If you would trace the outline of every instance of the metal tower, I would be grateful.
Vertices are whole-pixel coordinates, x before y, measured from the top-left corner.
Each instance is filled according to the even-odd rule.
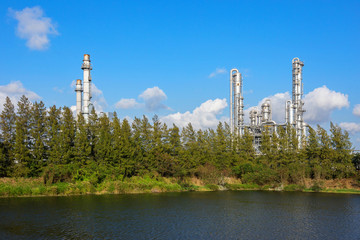
[[[244,115],[243,110],[244,108],[242,90],[242,77],[240,72],[236,69],[232,69],[230,72],[230,123],[231,133],[237,132],[236,133],[236,134],[243,135],[244,131]]]

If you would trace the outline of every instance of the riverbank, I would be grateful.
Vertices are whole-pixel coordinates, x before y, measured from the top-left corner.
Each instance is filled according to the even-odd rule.
[[[358,180],[352,179],[326,180],[319,180],[305,179],[302,185],[294,184],[281,184],[260,186],[256,184],[251,184],[241,183],[241,179],[231,178],[224,178],[224,183],[220,185],[214,184],[206,184],[197,178],[187,178],[185,179],[169,178],[132,177],[123,181],[117,180],[112,181],[106,180],[98,184],[94,184],[90,182],[86,181],[72,183],[62,182],[51,184],[44,184],[43,178],[0,178],[0,197],[57,196],[83,195],[90,194],[124,194],[147,193],[173,192],[196,191],[214,191],[231,190],[235,191],[250,190],[275,191],[290,191],[313,192],[337,193],[360,194],[360,184]]]

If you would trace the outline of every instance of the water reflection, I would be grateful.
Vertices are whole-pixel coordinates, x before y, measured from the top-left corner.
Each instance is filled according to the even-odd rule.
[[[350,195],[311,193],[290,193],[245,191],[243,192],[206,192],[124,195],[81,196],[67,197],[17,198],[0,199],[0,239],[59,239],[207,239],[358,239],[360,232],[358,227],[360,223],[360,195]]]

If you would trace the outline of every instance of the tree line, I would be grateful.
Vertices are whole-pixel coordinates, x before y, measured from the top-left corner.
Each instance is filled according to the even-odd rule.
[[[272,133],[266,130],[262,134],[260,149],[261,154],[253,148],[253,136],[246,130],[243,136],[232,135],[228,124],[219,122],[216,129],[195,130],[190,123],[182,130],[174,124],[170,127],[161,122],[156,115],[150,120],[145,116],[134,119],[131,124],[127,119],[119,120],[115,113],[111,120],[104,114],[97,115],[95,111],[91,112],[87,122],[81,114],[76,119],[70,108],[53,106],[47,109],[43,102],[31,102],[23,95],[15,107],[8,96],[0,116],[0,177],[35,177],[44,176],[49,182],[88,180],[99,182],[106,178],[121,179],[149,174],[167,177],[185,177],[189,176],[204,177],[213,174],[224,176],[235,176],[246,182],[261,184],[282,183],[299,183],[306,178],[327,179],[351,177],[356,171],[353,163],[352,144],[346,131],[331,123],[330,133],[318,125],[317,129],[309,128],[308,136],[303,147],[299,148],[295,130],[289,126],[278,128],[277,132]]]

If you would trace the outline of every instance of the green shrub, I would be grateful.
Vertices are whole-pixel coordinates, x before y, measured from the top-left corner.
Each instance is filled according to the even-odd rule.
[[[108,187],[107,190],[109,193],[113,193],[115,191],[115,187],[114,182],[111,182]]]
[[[195,191],[199,189],[199,186],[194,185],[189,183],[180,183],[180,186],[182,190],[189,191]]]
[[[252,183],[257,184],[262,186],[268,184],[273,184],[279,181],[278,177],[275,171],[266,167],[264,167],[255,172],[250,172],[243,175],[242,180],[245,183]]]
[[[58,183],[54,185],[56,188],[56,194],[65,194],[68,189],[68,185],[70,184],[61,182],[59,183]]]
[[[265,185],[260,188],[263,190],[268,190],[272,188],[274,188],[274,186],[272,185]]]
[[[288,185],[284,187],[284,191],[303,191],[305,187],[301,185],[293,184],[289,184],[291,185]]]
[[[70,182],[73,178],[73,174],[75,171],[74,169],[78,168],[78,166],[73,164],[60,165],[56,165],[52,164],[44,168],[43,175],[43,180],[45,184],[51,184],[61,182]]]
[[[244,174],[251,173],[258,171],[260,168],[261,170],[261,166],[256,165],[251,162],[244,162],[246,163],[242,163],[236,166],[232,169],[233,172],[237,177],[241,178]]]
[[[206,188],[211,190],[212,191],[218,191],[219,190],[219,186],[214,184],[208,184],[204,186],[206,187]]]
[[[255,190],[260,189],[259,185],[255,184],[228,184],[224,185],[230,190]]]
[[[320,192],[322,189],[321,185],[317,182],[315,182],[310,188],[310,190],[316,192]]]
[[[199,166],[196,172],[196,175],[206,184],[218,184],[222,183],[223,173],[219,170],[213,165],[209,163],[207,163],[203,166]]]

